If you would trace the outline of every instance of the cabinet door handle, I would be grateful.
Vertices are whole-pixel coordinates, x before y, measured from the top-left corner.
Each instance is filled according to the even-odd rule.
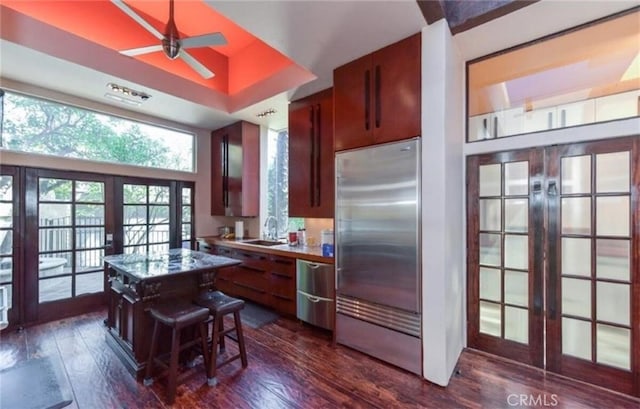
[[[321,105],[317,103],[315,111],[315,124],[314,128],[315,132],[315,164],[316,168],[315,173],[315,183],[314,187],[315,191],[315,201],[313,205],[320,207],[320,196],[321,188],[320,190],[321,182],[320,178],[321,172],[321,139],[320,141],[321,133]]]
[[[548,128],[546,129],[552,129],[553,127],[553,114],[552,112],[548,112]]]
[[[365,111],[365,130],[369,131],[370,127],[370,71],[366,69],[364,77],[365,95],[364,101],[365,107],[364,105]]]
[[[222,184],[222,201],[223,207],[228,207],[228,187],[229,165],[229,157],[228,159],[229,151],[228,147],[229,141],[228,134],[223,135],[222,164],[223,177]]]
[[[561,127],[566,127],[566,111],[567,110],[563,109],[561,111]]]
[[[483,131],[482,139],[486,139],[489,138],[488,123],[487,118],[483,118],[483,127],[484,133]]]
[[[315,193],[314,189],[315,183],[315,170],[316,168],[314,163],[316,154],[315,151],[316,147],[315,140],[315,121],[314,108],[312,105],[309,109],[309,114],[310,128],[309,132],[310,148],[310,155],[309,168],[310,172],[309,187],[309,202],[312,208],[315,203]]]
[[[497,138],[498,120],[498,118],[494,116],[493,121],[493,137],[496,138]]]
[[[375,120],[376,128],[380,128],[381,118],[381,100],[380,96],[381,80],[381,73],[380,66],[376,64],[375,71],[375,96],[374,94],[375,102]]]

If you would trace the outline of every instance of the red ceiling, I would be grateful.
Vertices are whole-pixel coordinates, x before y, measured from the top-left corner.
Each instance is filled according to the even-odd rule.
[[[285,56],[214,10],[201,0],[175,1],[174,19],[182,38],[221,31],[227,39],[228,45],[190,49],[189,53],[217,75],[208,80],[201,77],[180,59],[170,60],[161,51],[135,57],[136,59],[229,96],[260,83],[296,64]],[[116,51],[157,44],[159,40],[135,22],[109,0],[53,0],[27,1],[3,0],[3,5],[35,19]],[[126,4],[163,34],[169,12],[169,0],[127,0]]]

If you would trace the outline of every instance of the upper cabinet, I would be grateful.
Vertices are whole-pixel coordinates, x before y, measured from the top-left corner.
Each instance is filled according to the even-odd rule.
[[[333,218],[334,209],[334,168],[333,129],[333,89],[328,89],[293,102],[289,106],[289,217]]]
[[[243,217],[253,217],[259,215],[260,151],[259,126],[244,121],[240,121],[212,132],[212,153],[211,157],[212,171],[212,180],[211,215],[217,215]]]
[[[335,150],[337,151],[404,139],[421,135],[421,37],[419,33],[335,69],[334,76]]]

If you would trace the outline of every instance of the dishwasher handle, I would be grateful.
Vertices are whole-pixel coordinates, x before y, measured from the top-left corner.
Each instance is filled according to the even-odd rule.
[[[298,293],[306,298],[311,302],[316,303],[323,301],[333,302],[333,300],[334,299],[317,296],[312,295],[306,292],[299,290],[298,289]]]

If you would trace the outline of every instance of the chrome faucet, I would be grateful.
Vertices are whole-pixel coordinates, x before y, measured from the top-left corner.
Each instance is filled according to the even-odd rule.
[[[277,240],[278,232],[278,222],[275,216],[268,216],[265,221],[264,227],[265,231],[263,233],[264,236],[266,236],[265,238],[273,240]],[[273,223],[269,223],[272,221],[273,219]],[[273,226],[269,225],[272,224]]]

